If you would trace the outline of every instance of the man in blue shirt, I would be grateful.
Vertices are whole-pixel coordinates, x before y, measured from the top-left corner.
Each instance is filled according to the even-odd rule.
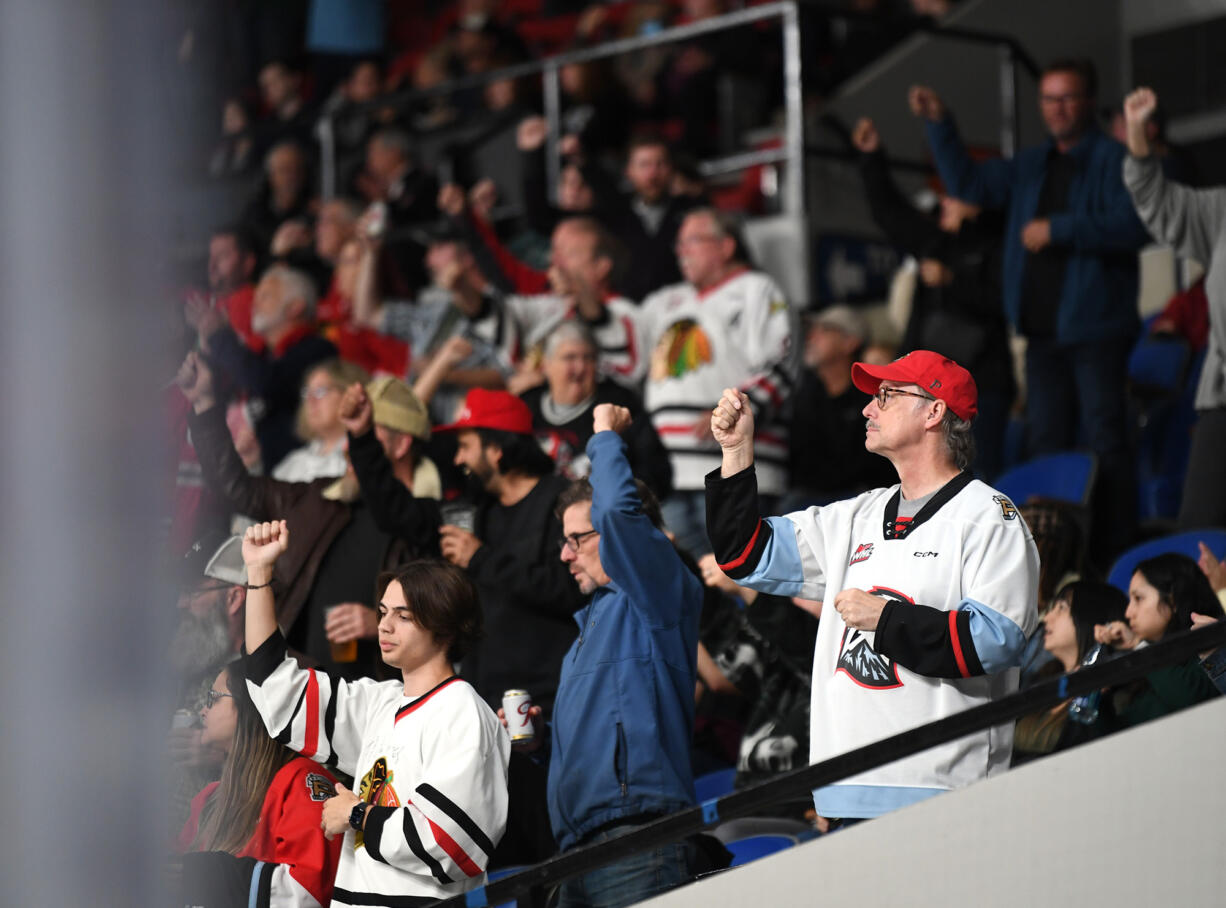
[[[1085,446],[1098,454],[1105,495],[1120,504],[1124,527],[1132,521],[1127,505],[1131,492],[1125,389],[1128,356],[1139,327],[1137,308],[1137,250],[1150,240],[1134,210],[1120,176],[1125,149],[1095,127],[1096,74],[1090,61],[1055,61],[1044,70],[1039,85],[1040,113],[1049,135],[1044,142],[1021,150],[1014,158],[975,162],[966,150],[953,121],[933,89],[917,85],[910,92],[911,111],[926,120],[927,137],[940,175],[950,194],[983,207],[1006,210],[1002,279],[1004,307],[1014,327],[1029,340],[1026,357],[1028,448],[1031,456]]]

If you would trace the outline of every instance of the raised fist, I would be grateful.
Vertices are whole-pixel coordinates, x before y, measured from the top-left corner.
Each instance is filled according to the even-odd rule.
[[[339,404],[338,417],[347,432],[355,437],[364,435],[371,430],[373,423],[373,407],[362,383],[356,381],[346,389]]]
[[[286,521],[281,520],[256,524],[248,528],[243,538],[242,553],[245,565],[249,568],[271,567],[280,555],[288,549],[288,531]]]
[[[852,142],[858,151],[865,154],[870,154],[880,150],[880,136],[872,120],[868,118],[861,118],[855,125],[852,134]]]
[[[944,105],[940,98],[934,90],[927,86],[916,85],[911,87],[908,98],[911,111],[914,115],[935,122],[944,118]]]
[[[1140,125],[1148,121],[1157,108],[1157,96],[1149,87],[1140,87],[1129,94],[1124,101],[1124,113],[1127,124],[1132,125]]]
[[[538,149],[544,144],[548,131],[547,121],[543,117],[534,116],[527,118],[520,122],[517,132],[517,147],[522,151],[534,151]]]
[[[185,397],[198,413],[210,408],[215,403],[213,391],[213,374],[206,361],[199,353],[193,351],[188,353],[177,374],[175,380]]]
[[[498,193],[495,183],[490,178],[485,178],[476,183],[469,191],[468,202],[473,211],[483,219],[487,219],[497,200]]]
[[[629,409],[609,403],[602,403],[595,407],[593,414],[593,433],[609,430],[620,434],[631,424],[632,418]]]
[[[737,389],[726,388],[720,400],[712,412],[710,424],[712,435],[722,448],[727,450],[752,446],[754,430],[754,418],[748,397]]]

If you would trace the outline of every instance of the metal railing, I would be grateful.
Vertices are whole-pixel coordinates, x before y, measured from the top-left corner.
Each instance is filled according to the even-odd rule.
[[[1070,698],[1127,682],[1153,671],[1186,661],[1201,652],[1226,645],[1226,619],[1204,628],[1176,633],[1160,642],[1041,683],[1005,697],[787,773],[652,822],[627,835],[569,851],[476,890],[435,903],[436,908],[469,908],[496,904],[541,891],[546,887],[660,845],[674,842],[730,819],[758,815],[764,806],[805,796],[811,791],[931,748],[1054,706]]]
[[[782,32],[784,134],[783,147],[745,151],[702,161],[698,170],[707,177],[738,172],[755,166],[781,164],[786,166],[782,195],[784,213],[799,216],[805,211],[805,166],[806,154],[802,83],[802,54],[798,0],[779,0],[694,23],[664,29],[656,33],[610,41],[591,47],[464,77],[427,88],[402,91],[363,106],[374,108],[390,105],[404,107],[417,100],[482,87],[494,81],[511,80],[538,75],[542,76],[544,113],[548,125],[546,150],[547,186],[552,198],[561,168],[560,141],[561,100],[560,69],[565,66],[618,56],[766,21],[780,19]],[[940,24],[925,18],[906,18],[905,23],[914,30],[956,40],[998,47],[1001,109],[1001,150],[1007,158],[1015,153],[1021,132],[1016,97],[1019,64],[1033,77],[1040,71],[1031,56],[1013,37],[1003,34]],[[316,124],[321,150],[321,194],[326,199],[336,195],[336,147],[333,123],[327,114]],[[874,24],[894,24],[863,13],[828,9],[814,2],[806,2],[806,12],[832,21],[842,20]],[[817,155],[830,156],[818,149]]]

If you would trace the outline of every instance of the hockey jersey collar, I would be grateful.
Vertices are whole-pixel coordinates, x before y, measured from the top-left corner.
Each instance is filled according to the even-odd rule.
[[[974,477],[969,471],[963,471],[948,482],[909,520],[898,520],[898,511],[901,498],[901,485],[887,503],[884,513],[883,536],[885,540],[904,539],[919,526],[932,516],[971,482]]]

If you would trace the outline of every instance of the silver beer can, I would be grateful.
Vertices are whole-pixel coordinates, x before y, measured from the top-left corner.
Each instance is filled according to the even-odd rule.
[[[531,695],[525,690],[514,689],[503,692],[502,705],[507,724],[507,728],[512,742],[517,743],[531,741],[535,735],[535,730],[529,711],[532,705]]]

